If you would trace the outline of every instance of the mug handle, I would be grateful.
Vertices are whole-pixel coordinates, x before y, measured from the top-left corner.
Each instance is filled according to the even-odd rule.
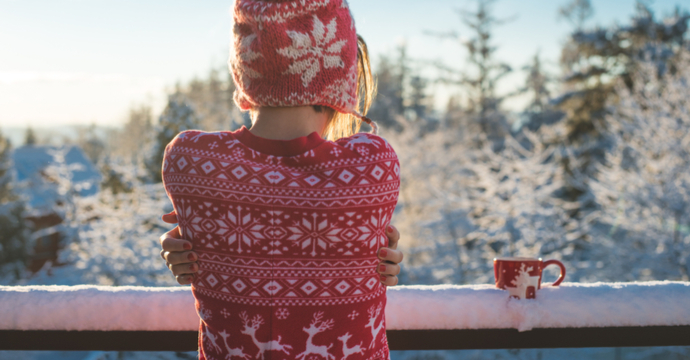
[[[553,284],[549,285],[550,286],[557,286],[563,281],[566,274],[566,269],[563,263],[557,260],[548,260],[544,262],[543,263],[542,270],[548,266],[551,265],[558,265],[560,268],[560,274],[558,278]]]

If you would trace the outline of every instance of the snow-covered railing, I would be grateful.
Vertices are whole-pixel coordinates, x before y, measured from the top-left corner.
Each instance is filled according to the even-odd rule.
[[[587,284],[565,283],[556,288],[545,288],[538,291],[536,300],[509,299],[507,293],[490,285],[457,286],[453,285],[423,286],[401,286],[389,288],[386,315],[389,344],[392,350],[438,349],[597,347],[690,345],[690,282],[641,282],[637,283],[601,283]],[[194,300],[188,288],[107,287],[89,286],[40,286],[10,287],[0,286],[0,350],[154,350],[195,351],[199,318],[194,309]]]

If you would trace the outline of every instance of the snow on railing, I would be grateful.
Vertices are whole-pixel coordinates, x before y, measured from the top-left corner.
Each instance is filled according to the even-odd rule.
[[[588,284],[564,283],[559,287],[545,288],[538,291],[536,300],[523,300],[509,299],[508,292],[496,289],[491,285],[474,285],[400,286],[389,288],[386,316],[388,330],[516,329],[523,331],[540,328],[592,328],[615,327],[676,326],[690,326],[690,282],[640,282],[636,283],[596,283]],[[16,287],[0,286],[0,330],[183,331],[197,331],[199,322],[191,292],[187,287],[164,288],[146,287],[64,286],[23,286]]]

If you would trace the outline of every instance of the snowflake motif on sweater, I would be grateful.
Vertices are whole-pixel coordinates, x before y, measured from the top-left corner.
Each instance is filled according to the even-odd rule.
[[[397,201],[400,171],[395,153],[382,138],[369,134],[359,134],[333,142],[323,140],[316,134],[288,141],[272,141],[256,137],[244,129],[222,135],[191,131],[179,135],[166,149],[163,177],[166,189],[177,211],[182,233],[192,242],[199,255],[200,270],[192,288],[201,319],[199,354],[202,359],[306,360],[311,359],[388,359],[384,312],[386,300],[385,286],[381,285],[376,269],[378,248],[387,244],[385,233]],[[229,146],[208,147],[220,138]]]

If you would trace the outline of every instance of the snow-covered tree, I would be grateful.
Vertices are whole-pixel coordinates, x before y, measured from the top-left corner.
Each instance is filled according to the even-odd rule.
[[[675,13],[664,19],[658,20],[648,4],[638,1],[635,14],[628,25],[621,26],[599,27],[585,30],[578,29],[572,33],[562,50],[561,63],[565,73],[564,83],[566,92],[555,101],[566,114],[569,128],[568,139],[578,143],[584,143],[598,137],[598,130],[606,127],[606,107],[615,91],[615,85],[618,79],[623,79],[628,87],[632,87],[633,76],[643,55],[649,53],[644,51],[649,45],[659,49],[653,59],[662,70],[674,54],[686,44],[686,36],[690,14],[676,9]]]
[[[43,284],[75,285],[82,284],[113,285],[168,286],[177,284],[159,254],[158,236],[170,227],[160,219],[161,213],[171,211],[172,207],[161,184],[144,184],[133,187],[132,192],[113,195],[110,191],[105,191],[96,196],[74,199],[76,210],[70,222],[78,236],[60,251],[58,259],[60,266],[47,267],[35,274],[18,280],[14,279],[0,278],[0,281],[16,285]]]
[[[657,19],[647,4],[638,1],[635,14],[627,25],[578,29],[573,32],[563,47],[560,61],[565,75],[562,81],[562,86],[565,92],[554,99],[552,103],[563,112],[567,131],[562,141],[567,143],[575,156],[562,163],[565,176],[586,175],[581,179],[567,182],[576,186],[564,188],[561,196],[571,201],[585,197],[591,200],[583,205],[589,208],[580,210],[588,211],[597,206],[597,200],[591,193],[587,179],[595,175],[599,165],[605,158],[610,145],[608,140],[604,134],[608,126],[615,126],[608,122],[617,118],[608,117],[611,106],[615,107],[617,96],[618,82],[622,80],[629,89],[634,86],[635,74],[646,53],[645,49],[652,47],[656,49],[653,60],[660,71],[665,69],[674,55],[686,44],[685,35],[690,14],[679,11],[662,20]]]
[[[35,133],[32,127],[28,127],[25,133],[24,145],[29,145],[27,146],[36,145],[38,141]]]
[[[133,191],[134,187],[132,179],[127,179],[125,174],[126,168],[132,168],[136,165],[129,164],[131,165],[127,166],[120,167],[124,169],[118,169],[117,165],[108,159],[105,159],[101,168],[101,172],[103,175],[103,179],[101,186],[102,191],[109,190],[114,197],[121,193],[130,193]]]
[[[25,204],[14,191],[11,171],[12,163],[10,156],[11,150],[11,142],[0,133],[0,244],[0,275],[4,275],[10,273],[17,278],[19,277],[24,268],[27,252],[28,228],[24,221],[25,209]]]
[[[429,80],[425,78],[418,73],[414,73],[410,78],[409,82],[410,86],[408,105],[409,110],[413,115],[415,121],[432,121],[429,117],[430,110],[433,106],[433,97],[428,92]]]
[[[97,133],[98,130],[95,124],[93,124],[83,129],[79,129],[76,143],[82,149],[89,159],[89,160],[95,164],[99,162],[105,154],[106,150],[106,145],[103,139]]]
[[[167,106],[159,118],[158,123],[154,131],[154,137],[145,163],[149,178],[156,182],[161,182],[161,170],[165,147],[178,133],[187,130],[199,128],[201,120],[197,114],[195,109],[185,96],[178,93],[169,96]]]
[[[592,185],[596,195],[601,204],[603,217],[619,231],[626,233],[623,246],[636,248],[635,257],[655,257],[666,266],[649,267],[647,277],[689,280],[690,270],[690,184],[690,50],[682,51],[673,61],[675,71],[669,71],[659,74],[658,62],[653,61],[658,50],[649,50],[648,61],[642,62],[633,77],[633,87],[629,89],[623,81],[618,84],[617,90],[619,101],[608,122],[611,126],[606,133],[613,144],[612,151],[607,154],[606,166],[602,167]]]
[[[0,130],[0,204],[14,200],[15,196],[12,191],[11,186],[12,178],[11,169],[12,163],[10,158],[10,154],[12,149],[11,142],[3,136],[2,132]]]
[[[526,126],[530,131],[537,131],[542,124],[552,124],[563,117],[563,113],[557,110],[551,105],[552,93],[550,88],[554,82],[554,78],[547,72],[541,59],[538,53],[533,56],[531,63],[523,67],[526,74],[524,85],[518,89],[516,93],[528,96],[528,103],[522,112],[520,126]]]
[[[235,86],[230,73],[224,68],[219,69],[212,68],[205,79],[201,78],[194,78],[185,85],[178,85],[176,92],[185,96],[186,98],[193,106],[201,120],[198,126],[202,129],[207,131],[230,130],[234,130],[244,125],[248,127],[251,125],[247,112],[242,112],[234,105],[233,95]]]
[[[124,127],[114,135],[110,141],[110,153],[107,155],[114,161],[120,161],[126,164],[140,165],[144,163],[144,155],[140,149],[147,148],[152,137],[153,125],[153,116],[151,106],[146,104],[140,104],[130,107]]]
[[[456,135],[446,131],[438,131],[421,138],[407,132],[389,139],[396,149],[403,165],[399,210],[394,221],[409,238],[417,240],[408,246],[403,283],[483,283],[492,281],[491,259],[496,256],[547,256],[561,259],[571,268],[583,260],[593,257],[592,219],[588,213],[577,213],[580,203],[561,199],[556,196],[570,178],[563,177],[559,163],[575,156],[563,146],[553,145],[555,139],[562,135],[562,124],[551,126],[543,126],[539,133],[525,132],[534,146],[528,150],[511,137],[507,137],[504,150],[496,153],[487,142],[481,149],[458,141]],[[586,279],[589,273],[573,271],[571,279]]]

